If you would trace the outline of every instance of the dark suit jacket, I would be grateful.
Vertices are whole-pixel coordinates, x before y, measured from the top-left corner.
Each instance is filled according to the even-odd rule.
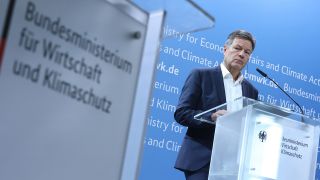
[[[215,68],[205,69],[199,69],[193,70],[186,80],[185,84],[182,90],[177,108],[174,114],[176,121],[180,124],[188,127],[187,131],[185,136],[176,161],[175,168],[185,171],[195,171],[205,166],[210,162],[215,126],[199,121],[193,119],[194,115],[227,102],[226,99],[222,74],[220,66]],[[242,90],[243,96],[257,100],[258,92],[246,79],[242,83]]]

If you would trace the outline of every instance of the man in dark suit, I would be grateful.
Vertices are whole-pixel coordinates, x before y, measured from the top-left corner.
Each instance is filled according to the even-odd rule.
[[[187,180],[207,180],[208,178],[209,169],[215,126],[201,121],[194,120],[194,115],[227,102],[230,102],[239,97],[243,96],[248,97],[256,100],[258,96],[258,91],[246,80],[242,76],[241,71],[248,61],[251,54],[255,47],[255,40],[250,33],[242,30],[237,30],[230,34],[224,46],[224,58],[222,63],[217,68],[203,69],[197,69],[192,71],[186,80],[180,96],[178,105],[174,115],[176,121],[180,124],[188,128],[176,161],[175,168],[183,171]],[[219,110],[211,114],[211,120],[215,121],[218,116],[224,115],[228,111],[224,110]]]

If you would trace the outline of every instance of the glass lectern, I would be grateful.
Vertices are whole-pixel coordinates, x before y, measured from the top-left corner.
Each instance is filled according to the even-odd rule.
[[[247,98],[243,97],[237,99],[233,102],[224,104],[197,115],[193,118],[197,120],[213,123],[209,118],[211,113],[220,109],[224,109],[228,111],[226,115],[219,117],[216,122],[216,127],[209,174],[209,180],[313,180],[315,177],[316,164],[319,139],[319,122],[284,108],[275,106]]]

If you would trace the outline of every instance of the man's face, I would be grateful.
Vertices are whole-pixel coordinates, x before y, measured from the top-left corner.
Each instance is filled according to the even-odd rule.
[[[227,69],[232,73],[239,73],[241,70],[246,64],[252,52],[252,45],[250,41],[238,38],[235,38],[231,45],[229,46],[224,46],[224,62]]]

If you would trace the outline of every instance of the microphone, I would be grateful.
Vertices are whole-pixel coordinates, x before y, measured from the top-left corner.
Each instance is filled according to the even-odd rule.
[[[277,84],[279,83],[277,83],[272,79],[269,77],[268,76],[265,72],[262,71],[258,68],[256,68],[256,71],[260,73],[263,77],[265,77],[271,81],[283,92],[298,106],[300,110],[302,115],[304,115],[304,112],[300,105],[287,93]],[[304,122],[303,116],[301,121]]]
[[[267,74],[260,70],[261,69],[256,68],[256,69],[263,77],[267,77],[268,78]]]

